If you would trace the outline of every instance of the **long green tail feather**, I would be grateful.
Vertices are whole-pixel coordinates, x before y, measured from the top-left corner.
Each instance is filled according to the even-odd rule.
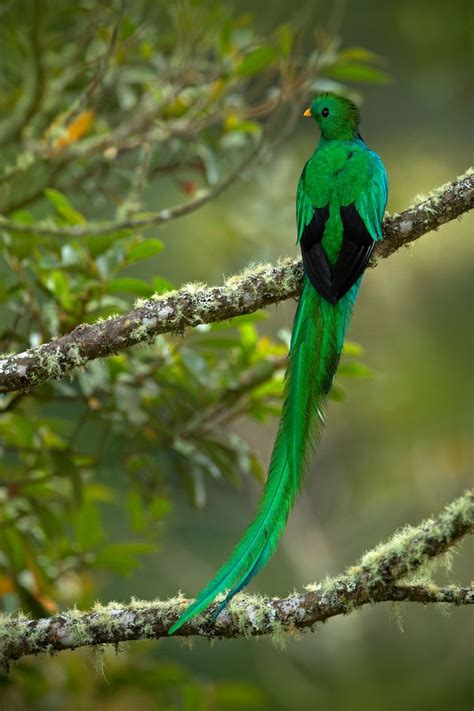
[[[320,296],[306,277],[294,322],[286,379],[284,404],[278,432],[271,459],[268,476],[256,518],[249,526],[227,561],[167,633],[172,634],[210,605],[218,594],[230,589],[214,614],[213,621],[233,596],[249,583],[256,573],[268,563],[284,531],[288,516],[300,487],[308,458],[319,437],[325,401],[338,365],[345,333],[361,280],[335,305],[331,305]]]

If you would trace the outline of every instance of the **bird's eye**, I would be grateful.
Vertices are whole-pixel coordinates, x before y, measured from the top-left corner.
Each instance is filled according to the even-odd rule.
[[[329,114],[330,113],[328,108],[326,107],[325,106],[322,110],[321,114],[324,118],[328,116]]]

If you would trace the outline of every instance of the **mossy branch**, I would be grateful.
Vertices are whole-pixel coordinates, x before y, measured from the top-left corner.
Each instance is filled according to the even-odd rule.
[[[223,286],[188,285],[179,290],[138,302],[134,309],[123,315],[90,325],[82,324],[66,335],[40,346],[16,355],[0,358],[0,393],[29,389],[52,378],[59,378],[91,360],[105,357],[140,343],[150,342],[157,335],[169,332],[183,332],[186,327],[229,319],[236,316],[250,313],[268,305],[296,296],[300,291],[302,280],[301,260],[287,258],[275,264],[265,264],[252,267],[226,281]],[[376,257],[387,257],[410,242],[471,210],[474,205],[474,171],[470,169],[452,182],[440,187],[429,196],[399,214],[386,217],[383,225],[385,240],[377,243]]]
[[[218,601],[211,607],[207,616],[201,616],[183,626],[176,634],[184,636],[194,635],[212,638],[226,638],[274,635],[279,639],[284,633],[313,627],[315,623],[340,615],[345,615],[368,603],[412,601],[425,604],[432,603],[463,605],[474,603],[474,588],[455,585],[440,587],[430,583],[417,583],[413,578],[423,567],[443,555],[463,537],[474,529],[474,490],[470,490],[447,506],[437,518],[425,520],[417,527],[405,527],[390,539],[367,553],[341,576],[326,579],[323,583],[307,586],[304,592],[293,594],[286,598],[264,598],[242,594],[238,595],[220,615],[213,627],[207,623]],[[117,643],[133,640],[166,637],[167,631],[189,602],[180,596],[166,601],[157,600],[148,602],[135,600],[126,605],[113,602],[106,606],[98,605],[90,612],[71,610],[49,618],[33,620],[23,616],[5,616],[0,621],[0,661],[7,668],[10,662],[31,654],[54,653],[67,649]]]

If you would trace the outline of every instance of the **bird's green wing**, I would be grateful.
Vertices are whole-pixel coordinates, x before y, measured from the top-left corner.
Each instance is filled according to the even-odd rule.
[[[304,177],[308,164],[306,165],[298,183],[296,205],[296,211],[297,229],[298,233],[297,242],[301,241],[302,234],[305,227],[310,224],[313,219],[315,212],[315,208],[311,199],[305,189]]]
[[[382,230],[382,223],[388,196],[388,184],[387,175],[383,163],[377,154],[372,151],[368,151],[368,158],[371,170],[370,178],[362,188],[354,203],[356,209],[363,221],[369,233],[373,240],[378,241],[383,239]]]

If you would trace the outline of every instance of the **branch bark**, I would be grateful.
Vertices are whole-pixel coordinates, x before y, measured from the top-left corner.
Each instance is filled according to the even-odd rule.
[[[301,287],[303,274],[301,260],[287,258],[275,264],[265,264],[251,268],[227,280],[223,286],[188,285],[177,291],[138,302],[135,308],[124,315],[91,325],[82,324],[65,336],[19,354],[0,358],[0,394],[32,388],[52,378],[59,378],[91,360],[105,357],[138,344],[148,342],[158,335],[169,332],[183,332],[186,327],[228,319],[243,314],[247,314],[274,303],[297,296]],[[383,224],[385,241],[377,243],[375,260],[389,256],[405,245],[447,222],[459,217],[474,207],[474,171],[471,169],[453,181],[437,189],[429,196],[399,214],[386,217]]]
[[[430,562],[442,555],[474,529],[474,488],[449,504],[436,519],[425,520],[418,527],[406,527],[397,533],[387,542],[366,553],[356,565],[351,567],[341,576],[326,579],[322,584],[307,586],[304,592],[293,594],[286,598],[264,598],[241,594],[222,612],[213,626],[208,626],[207,617],[200,616],[187,624],[176,634],[184,636],[194,635],[212,638],[230,638],[281,634],[313,627],[315,623],[340,615],[345,615],[368,603],[412,601],[424,604],[435,603],[465,605],[474,603],[474,587],[449,586],[439,587],[433,584],[417,583],[416,578]],[[0,622],[0,661],[7,669],[10,662],[30,654],[51,653],[87,646],[93,646],[141,639],[166,637],[168,629],[189,602],[180,596],[164,601],[133,601],[127,605],[112,603],[106,606],[98,605],[90,612],[71,610],[49,618],[31,620],[26,617],[4,617]],[[210,618],[218,602],[209,609]]]

